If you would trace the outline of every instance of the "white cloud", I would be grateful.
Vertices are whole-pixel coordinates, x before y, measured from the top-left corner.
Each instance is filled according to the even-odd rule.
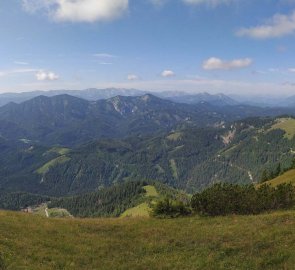
[[[195,5],[206,4],[210,6],[214,6],[213,7],[217,6],[221,4],[227,4],[233,1],[234,0],[181,0],[186,4],[191,5]]]
[[[99,62],[100,65],[112,65],[114,63],[108,62]]]
[[[14,64],[19,65],[29,65],[29,63],[21,61],[14,61]]]
[[[127,76],[127,80],[132,81],[138,80],[140,78],[136,75],[134,74],[130,74]]]
[[[51,81],[58,80],[59,78],[59,76],[53,72],[48,72],[40,70],[41,71],[39,71],[34,75],[36,75],[36,79],[39,81]]]
[[[161,74],[161,76],[167,78],[167,77],[171,77],[175,76],[175,75],[174,71],[170,70],[164,70]]]
[[[57,21],[85,22],[103,21],[107,21],[115,19],[121,16],[125,12],[128,10],[129,0],[22,0],[23,6],[27,11],[31,12],[35,12],[41,9],[46,11],[50,17]]]
[[[239,36],[245,36],[257,39],[279,38],[280,37],[286,36],[295,33],[295,11],[289,15],[276,14],[264,24],[263,25],[259,25],[255,27],[245,28],[238,30],[236,34]]]
[[[96,57],[101,58],[116,58],[117,56],[107,53],[97,53],[93,55]]]
[[[295,73],[295,68],[289,68],[288,71],[294,73]]]
[[[225,70],[238,69],[247,67],[251,65],[253,61],[249,58],[239,59],[235,59],[230,61],[226,61],[219,58],[213,57],[211,57],[203,62],[203,69],[208,70]]]
[[[14,73],[29,73],[34,72],[37,70],[35,69],[29,68],[26,68],[22,69],[15,69],[7,72],[11,74]]]
[[[28,68],[24,68],[22,69],[16,69],[0,71],[0,76],[2,77],[10,75],[25,73],[30,73],[38,71],[35,69]]]

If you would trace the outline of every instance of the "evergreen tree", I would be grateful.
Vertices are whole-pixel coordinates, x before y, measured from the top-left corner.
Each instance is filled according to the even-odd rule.
[[[263,183],[269,180],[267,171],[268,170],[264,169],[261,176],[260,183]]]

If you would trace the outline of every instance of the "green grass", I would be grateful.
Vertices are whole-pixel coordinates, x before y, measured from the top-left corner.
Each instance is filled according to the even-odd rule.
[[[173,132],[175,133],[171,133],[171,134],[167,136],[167,139],[171,141],[176,141],[182,138],[183,134],[184,133],[178,132]]]
[[[176,180],[178,178],[178,174],[177,167],[176,163],[174,159],[171,159],[170,162],[170,166],[172,170],[173,174],[173,176]]]
[[[22,269],[39,270],[59,269],[92,270],[128,269],[137,270],[153,269],[170,270],[215,270],[224,269],[253,270],[293,270],[295,263],[295,211],[289,211],[255,216],[235,216],[212,218],[204,218],[194,217],[174,219],[133,218],[121,219],[50,219],[28,214],[8,212],[0,212],[0,265],[6,265],[6,270],[18,270]]]
[[[67,154],[70,150],[69,148],[59,147],[54,147],[47,152],[50,152],[56,153],[62,155],[63,155]]]
[[[295,169],[292,169],[281,175],[273,179],[266,182],[264,183],[269,184],[273,186],[276,186],[280,184],[286,183],[290,183],[295,186]]]
[[[146,192],[145,196],[150,197],[158,197],[159,195],[155,187],[151,185],[146,185],[148,186],[144,186],[144,188]]]
[[[50,208],[52,209],[48,209],[48,213],[50,218],[58,218],[71,217],[71,215],[66,209],[56,208]]]
[[[122,213],[120,217],[149,217],[149,212],[150,214],[151,209],[148,204],[149,203],[144,202],[132,208],[127,209],[124,213]]]
[[[57,208],[48,208],[46,203],[45,203],[43,204],[42,204],[37,207],[33,208],[33,214],[38,215],[44,217],[46,217],[46,210],[47,208],[48,217],[53,218],[57,218],[72,217],[70,213],[65,209]]]
[[[278,119],[276,124],[275,124],[271,127],[272,131],[274,129],[280,129],[285,131],[286,132],[285,137],[289,139],[292,139],[294,137],[295,133],[295,119],[291,118],[281,118],[279,119]]]
[[[61,156],[59,157],[58,157],[48,162],[38,169],[35,171],[39,174],[44,174],[48,172],[50,168],[56,166],[58,164],[62,164],[70,160],[70,158],[66,156]]]
[[[141,203],[138,205],[134,207],[128,209],[122,213],[120,217],[149,217],[151,210],[150,203],[153,203],[154,200],[159,198],[159,195],[155,187],[151,185],[148,185],[143,187],[144,188],[146,192],[144,196],[147,200],[146,202]]]

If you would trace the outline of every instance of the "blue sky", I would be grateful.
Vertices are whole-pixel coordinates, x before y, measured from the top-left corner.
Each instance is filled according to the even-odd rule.
[[[133,88],[156,91],[168,90],[236,94],[286,95],[295,94],[295,0],[136,0],[1,0],[0,7],[0,92],[16,92],[36,90],[100,88],[110,87]]]

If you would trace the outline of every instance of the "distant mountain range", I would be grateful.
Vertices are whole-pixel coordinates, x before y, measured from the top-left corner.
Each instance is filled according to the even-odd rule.
[[[192,104],[196,104],[204,102],[208,103],[215,106],[232,106],[237,105],[240,103],[233,99],[223,94],[220,94],[212,95],[208,93],[204,92],[205,93],[193,94],[189,94],[191,95],[185,94],[174,96],[169,96],[173,93],[167,93],[166,95],[162,93],[162,94],[159,95],[161,96],[168,99],[169,100],[180,103]]]
[[[42,95],[42,96],[51,97],[58,95],[62,95],[65,94],[84,99],[91,101],[96,101],[102,99],[106,99],[120,95],[123,96],[139,96],[145,94],[145,92],[133,89],[119,89],[115,88],[101,89],[89,88],[91,89],[79,90],[62,90],[40,91],[25,92],[17,93],[6,93],[0,94],[0,106],[6,105],[11,102],[20,103]]]
[[[11,102],[20,103],[41,95],[49,97],[65,94],[77,97],[91,101],[95,101],[103,99],[108,99],[117,96],[141,96],[145,94],[150,94],[179,103],[194,104],[205,102],[215,106],[232,106],[240,104],[261,107],[295,107],[295,95],[287,98],[275,98],[264,96],[246,97],[235,95],[228,96],[221,93],[219,94],[210,94],[205,92],[201,93],[191,94],[180,91],[168,91],[158,92],[144,91],[133,89],[129,89],[111,88],[103,89],[89,88],[91,89],[79,90],[61,90],[41,91],[37,91],[17,93],[8,93],[0,94],[0,107]]]
[[[121,96],[95,101],[90,101],[65,94],[51,97],[39,96],[19,104],[11,102],[0,108],[0,137],[8,139],[22,139],[37,142],[46,145],[52,145],[57,144],[67,146],[71,146],[102,138],[123,138],[129,136],[142,136],[170,131],[187,127],[205,127],[220,126],[227,122],[255,116],[275,116],[285,114],[295,114],[295,109],[266,109],[242,105],[234,106],[215,106],[204,101],[194,104],[177,103],[148,94],[130,97]]]
[[[237,114],[233,116],[231,111],[227,112],[214,107],[207,103],[195,105],[176,103],[148,94],[141,96],[128,97],[118,96],[108,99],[94,101],[90,101],[64,94],[51,97],[39,96],[19,104],[13,103],[0,107],[0,134],[3,138],[32,140],[44,144],[52,144],[71,145],[81,143],[100,138],[117,138],[135,135],[146,135],[159,132],[166,132],[176,128],[187,126],[204,126],[220,124],[228,119],[236,119],[245,115],[243,111],[241,115]]]

